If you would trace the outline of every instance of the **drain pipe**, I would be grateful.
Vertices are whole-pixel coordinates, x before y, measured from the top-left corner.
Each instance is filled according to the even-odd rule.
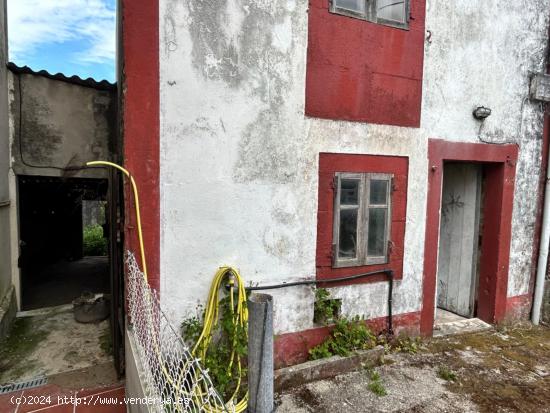
[[[531,318],[533,324],[537,326],[540,322],[540,319],[544,290],[545,279],[547,266],[550,243],[550,150],[549,154],[547,166],[545,187],[541,237],[540,239],[539,254],[538,260],[532,313]]]
[[[266,294],[252,293],[249,298],[247,304],[249,313],[248,326],[248,386],[249,392],[248,413],[272,413],[274,406],[274,375],[273,352],[273,303],[272,296]]]

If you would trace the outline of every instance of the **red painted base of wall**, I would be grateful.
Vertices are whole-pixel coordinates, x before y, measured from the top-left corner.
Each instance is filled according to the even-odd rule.
[[[326,327],[321,327],[308,330],[280,335],[275,338],[274,351],[274,358],[275,368],[280,368],[301,363],[307,361],[309,355],[308,350],[313,347],[322,343],[328,337],[331,330],[330,326]],[[395,334],[404,333],[411,335],[418,335],[420,331],[420,312],[402,314],[393,316],[393,326]],[[375,319],[367,320],[366,323],[374,332],[379,333],[387,329],[388,317],[381,317]]]
[[[505,321],[518,321],[522,320],[525,321],[530,319],[530,316],[532,304],[532,294],[525,294],[525,295],[510,297],[507,299],[506,306],[506,312]]]

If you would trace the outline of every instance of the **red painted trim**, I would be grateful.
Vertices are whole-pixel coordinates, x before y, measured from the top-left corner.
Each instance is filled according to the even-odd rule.
[[[308,351],[313,347],[322,343],[329,335],[332,327],[328,326],[324,326],[302,331],[275,336],[274,355],[275,368],[279,368],[296,364],[307,361],[309,355]],[[396,334],[405,332],[410,335],[418,335],[419,331],[420,317],[420,311],[410,313],[395,315],[393,319],[393,326]],[[378,334],[387,328],[387,317],[381,317],[365,321],[372,331]]]
[[[425,29],[425,0],[411,0],[411,17],[408,31],[341,15],[329,13],[329,0],[310,0],[309,5],[305,114],[315,117],[414,127],[420,127]]]
[[[428,192],[423,283],[423,301],[421,323],[421,333],[429,336],[433,334],[436,282],[443,167],[445,161],[483,162],[486,191],[484,209],[484,224],[482,230],[482,238],[478,304],[478,317],[490,323],[501,321],[505,317],[506,307],[513,199],[514,184],[518,150],[517,145],[497,145],[447,142],[430,138],[428,148],[429,169],[428,176]]]
[[[506,314],[505,319],[509,321],[525,320],[529,320],[530,316],[531,309],[532,303],[532,294],[530,293],[525,295],[510,297],[508,298],[506,304]]]
[[[372,155],[321,153],[319,157],[318,219],[317,224],[316,275],[317,280],[323,280],[385,269],[393,270],[395,279],[402,279],[406,214],[408,169],[408,157]],[[388,264],[372,265],[342,268],[332,268],[333,220],[334,198],[333,177],[336,172],[383,173],[393,173],[393,186],[391,212],[391,239],[393,243]],[[387,280],[387,275],[381,274],[344,283],[326,284],[326,287],[351,284],[375,282]]]
[[[159,201],[159,47],[159,9],[158,0],[122,0],[122,24],[123,84],[123,123],[125,167],[133,174],[139,189],[141,204],[141,215],[150,285],[158,289],[159,283],[160,226]],[[126,218],[127,222],[126,247],[135,252],[138,257],[139,247],[137,237],[133,205],[127,202]]]

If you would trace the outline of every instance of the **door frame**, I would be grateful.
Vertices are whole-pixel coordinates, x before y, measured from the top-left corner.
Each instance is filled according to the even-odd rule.
[[[478,143],[459,143],[436,139],[428,139],[428,185],[423,283],[423,298],[420,325],[420,330],[423,335],[429,336],[433,335],[433,328],[435,312],[440,216],[443,176],[443,165],[445,161],[459,161],[483,164],[483,177],[486,183],[485,201],[482,207],[484,211],[484,222],[481,231],[482,238],[478,288],[478,302],[477,317],[489,323],[497,323],[504,318],[506,309],[513,201],[516,168],[518,153],[518,146],[513,144],[497,145]]]
[[[109,263],[111,296],[110,321],[114,365],[119,378],[123,377],[125,369],[125,347],[124,343],[125,325],[125,289],[124,266],[124,254],[123,250],[124,240],[124,212],[123,201],[124,197],[122,179],[121,174],[113,168],[109,168],[108,173],[109,177],[108,198],[109,234]]]

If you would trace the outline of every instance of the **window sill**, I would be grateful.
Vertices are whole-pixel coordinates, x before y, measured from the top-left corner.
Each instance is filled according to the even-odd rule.
[[[383,273],[367,276],[353,280],[338,282],[333,282],[325,284],[321,284],[323,280],[329,280],[341,277],[351,276],[368,272],[388,270],[392,270],[394,273],[394,280],[401,280],[403,271],[403,262],[400,260],[396,260],[386,264],[376,264],[360,266],[340,268],[326,267],[317,267],[316,280],[319,281],[321,287],[325,288],[338,287],[350,285],[374,283],[388,280],[388,275]]]

